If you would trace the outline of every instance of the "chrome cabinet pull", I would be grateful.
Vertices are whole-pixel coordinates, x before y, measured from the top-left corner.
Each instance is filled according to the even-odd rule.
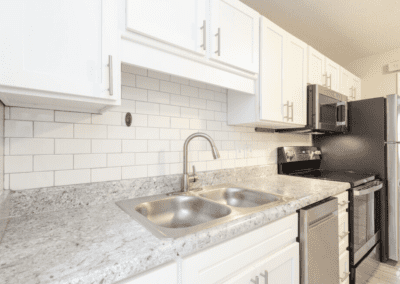
[[[327,75],[327,80],[329,77],[329,83],[330,81],[329,88],[330,89],[331,89],[331,85],[332,77],[331,79],[332,74],[331,73],[328,77]]]
[[[327,72],[324,72],[326,73],[321,76],[325,77],[325,84],[322,86],[327,87]]]
[[[353,90],[353,85],[350,89],[351,91],[351,95],[348,97],[353,98],[354,91]]]
[[[251,283],[252,282],[256,284],[259,284],[259,277],[257,276],[256,275],[255,280],[251,279]]]
[[[214,52],[218,54],[219,57],[221,54],[221,31],[219,27],[218,29],[218,33],[214,35],[218,37],[218,50]]]
[[[354,87],[353,93],[353,95],[354,93],[353,98],[356,99],[356,89],[357,91],[356,87]]]
[[[343,206],[350,203],[350,201],[344,201],[341,203],[338,204],[341,206]]]
[[[289,101],[287,101],[287,104],[282,105],[287,107],[287,114],[288,115],[284,116],[284,120],[286,118],[288,122],[290,118],[289,113]]]
[[[340,238],[342,239],[348,235],[349,233],[349,231],[345,232],[343,235],[339,235]]]
[[[340,277],[341,282],[343,282],[349,277],[350,273],[349,272],[345,272],[344,275],[344,277]]]
[[[203,23],[203,25],[201,29],[203,29],[203,45],[200,46],[203,47],[203,50],[206,50],[206,20],[204,20]]]
[[[108,64],[109,68],[109,92],[110,96],[113,96],[113,68],[112,59],[112,55],[109,55],[109,66]]]
[[[260,273],[261,276],[265,278],[265,284],[268,284],[268,271],[266,270],[265,269],[264,274]]]
[[[293,123],[294,112],[294,108],[293,110],[294,103],[292,102],[290,106],[292,115],[291,114],[291,118],[290,118]]]

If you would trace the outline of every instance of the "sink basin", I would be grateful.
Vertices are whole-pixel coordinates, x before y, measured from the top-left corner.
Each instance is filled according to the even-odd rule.
[[[219,203],[224,204],[235,207],[255,207],[265,205],[265,204],[280,200],[280,198],[272,194],[234,187],[230,187],[228,188],[223,188],[214,190],[200,194],[200,196],[205,198],[210,199]]]
[[[177,196],[160,200],[142,203],[136,206],[135,210],[156,225],[168,228],[183,228],[190,227],[204,223],[229,215],[232,212],[230,208],[193,196]]]

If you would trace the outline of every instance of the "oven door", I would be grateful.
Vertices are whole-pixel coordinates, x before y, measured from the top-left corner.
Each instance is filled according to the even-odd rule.
[[[313,86],[313,88],[315,118],[315,128],[319,130],[337,132],[344,132],[347,127],[348,123],[348,114],[347,97],[324,87],[316,85]]]
[[[350,192],[349,222],[350,226],[350,261],[351,265],[356,265],[367,253],[370,249],[376,245],[380,239],[380,205],[380,189],[384,186],[381,180],[374,180],[374,181],[364,184],[358,187],[353,188]]]

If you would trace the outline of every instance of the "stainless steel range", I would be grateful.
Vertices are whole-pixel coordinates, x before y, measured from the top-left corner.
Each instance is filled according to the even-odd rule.
[[[321,163],[324,155],[318,147],[282,147],[278,149],[278,173],[288,175],[310,178],[320,179],[350,183],[349,194],[350,205],[348,209],[349,215],[349,231],[344,233],[349,234],[350,270],[350,275],[351,283],[363,283],[362,279],[368,278],[362,273],[370,269],[372,264],[379,264],[379,254],[381,234],[381,212],[380,191],[383,186],[382,180],[376,179],[376,174],[362,173],[351,171],[339,171],[327,170],[321,167]],[[364,266],[370,266],[367,270]]]

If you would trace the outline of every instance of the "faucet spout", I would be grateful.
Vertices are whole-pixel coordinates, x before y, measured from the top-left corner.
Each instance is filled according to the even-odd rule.
[[[202,133],[198,132],[200,133],[195,133],[189,136],[186,140],[184,144],[183,151],[183,173],[182,186],[182,190],[183,192],[187,192],[189,187],[189,182],[195,178],[194,176],[190,176],[188,173],[188,146],[191,140],[197,137],[201,137],[204,138],[210,143],[213,156],[214,160],[220,158],[220,155],[218,150],[213,140],[208,134]]]

